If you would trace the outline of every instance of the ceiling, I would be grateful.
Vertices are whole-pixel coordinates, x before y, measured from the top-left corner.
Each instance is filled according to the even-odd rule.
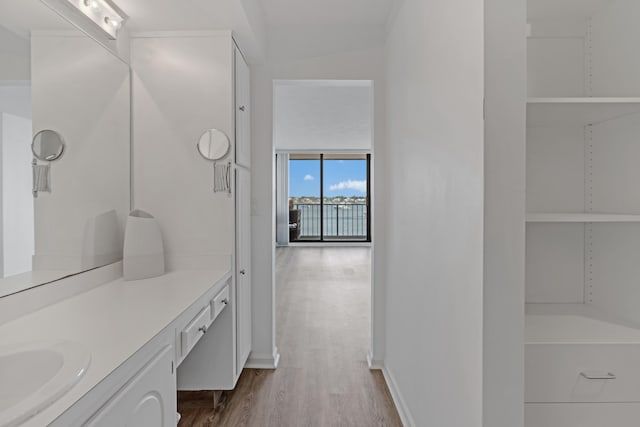
[[[129,17],[126,27],[132,32],[167,30],[205,30],[230,29],[234,31],[237,41],[251,62],[263,62],[268,56],[272,59],[295,59],[301,57],[318,56],[350,50],[380,46],[384,40],[386,22],[392,10],[401,0],[175,0],[113,0]],[[0,5],[0,25],[26,37],[30,28],[49,29],[69,28],[69,24],[42,4],[40,0],[1,0]]]
[[[262,0],[262,6],[264,10],[266,22],[268,26],[293,25],[329,26],[338,25],[374,25],[381,26],[385,25],[395,0],[266,0]]]
[[[6,1],[0,1],[0,26],[4,27],[10,31],[24,38],[28,38],[30,30],[70,30],[75,28],[68,21],[62,18],[39,0],[18,0]]]
[[[126,27],[132,32],[171,30],[193,31],[208,30],[233,30],[237,41],[242,47],[244,53],[255,61],[263,61],[266,50],[266,37],[264,33],[262,11],[258,0],[113,0],[129,17]]]
[[[256,62],[264,60],[268,54],[275,57],[309,55],[316,56],[334,51],[379,45],[384,38],[385,25],[394,5],[403,0],[187,0],[115,0],[118,5],[130,18],[127,26],[131,32],[162,30],[200,30],[233,29],[245,54]]]
[[[240,2],[236,0],[190,0],[186,1],[170,0],[115,0],[116,4],[129,16],[127,27],[132,31],[169,30],[200,30],[222,28],[234,23],[237,19],[238,8],[236,7]]]

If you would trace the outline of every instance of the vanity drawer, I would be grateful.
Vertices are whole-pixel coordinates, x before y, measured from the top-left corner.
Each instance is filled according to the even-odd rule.
[[[211,311],[213,314],[212,319],[215,319],[224,309],[228,305],[230,301],[230,293],[229,289],[230,289],[229,285],[226,285],[213,299],[211,302]]]
[[[181,356],[185,357],[193,347],[202,337],[212,322],[211,310],[211,306],[205,306],[198,314],[181,332]]]
[[[525,352],[525,403],[616,402],[640,402],[640,344],[610,343],[587,344],[577,343],[546,343],[542,344],[527,344]]]

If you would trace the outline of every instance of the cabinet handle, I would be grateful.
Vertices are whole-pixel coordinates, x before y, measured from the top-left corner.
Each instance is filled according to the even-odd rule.
[[[245,275],[246,274],[246,270],[244,269],[243,269],[238,272],[242,275]]]
[[[240,111],[244,112],[246,108],[244,107],[246,106],[240,106],[239,109]]]
[[[581,372],[580,375],[585,378],[591,380],[614,380],[616,379],[616,375],[609,373],[601,374],[603,373],[591,373]]]
[[[226,298],[221,301],[224,305],[228,305],[229,301],[229,300],[230,299]]]
[[[206,325],[202,325],[204,326],[201,326],[198,330],[204,334],[207,332],[207,328]]]

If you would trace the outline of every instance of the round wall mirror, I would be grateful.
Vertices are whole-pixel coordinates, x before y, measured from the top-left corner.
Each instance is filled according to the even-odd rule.
[[[216,129],[211,129],[204,132],[201,136],[197,145],[199,153],[206,159],[212,161],[219,160],[226,156],[230,147],[230,143],[229,139],[225,133]]]
[[[53,161],[58,159],[64,154],[65,144],[63,137],[57,132],[52,130],[42,130],[34,136],[31,146],[32,152],[36,159],[43,161]]]

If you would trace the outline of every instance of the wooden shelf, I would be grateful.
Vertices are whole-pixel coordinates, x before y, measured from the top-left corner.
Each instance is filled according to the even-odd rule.
[[[526,223],[575,223],[598,222],[603,223],[640,222],[640,215],[630,214],[611,214],[589,213],[528,213],[526,216]]]
[[[583,126],[601,123],[628,115],[640,113],[640,97],[619,98],[609,97],[551,97],[547,98],[529,98],[527,102],[527,120],[528,126],[570,125],[578,125]]]

